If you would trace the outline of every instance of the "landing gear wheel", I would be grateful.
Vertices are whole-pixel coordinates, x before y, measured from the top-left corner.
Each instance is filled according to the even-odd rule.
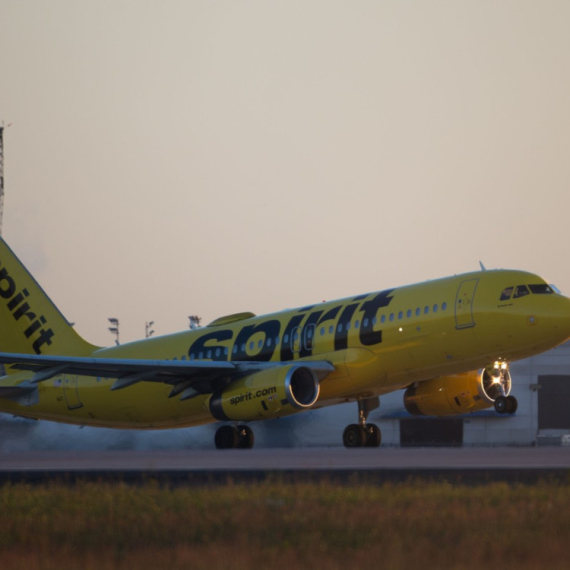
[[[496,398],[494,404],[495,411],[500,414],[503,414],[507,412],[508,408],[507,397],[501,395]]]
[[[215,437],[215,445],[217,449],[231,449],[237,447],[239,439],[239,435],[237,430],[233,427],[228,425],[224,425],[219,428],[216,432]]]
[[[518,403],[517,399],[513,396],[508,396],[506,399],[506,413],[510,414],[514,414],[517,411],[518,407]]]
[[[365,427],[366,435],[366,440],[365,447],[379,447],[381,444],[381,432],[377,425],[373,424],[369,424]]]
[[[364,428],[357,424],[351,424],[345,428],[343,435],[343,442],[346,448],[353,448],[362,447],[366,442],[367,436],[366,432]]]
[[[241,449],[252,449],[254,442],[254,435],[252,430],[249,426],[245,425],[238,425],[236,429],[238,434],[238,442],[237,447]]]

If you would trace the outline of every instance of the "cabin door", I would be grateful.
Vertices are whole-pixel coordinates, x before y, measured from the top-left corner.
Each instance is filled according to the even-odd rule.
[[[458,289],[455,304],[455,312],[456,328],[460,329],[472,327],[476,324],[474,320],[473,311],[473,301],[479,279],[475,278],[463,281],[462,281]]]

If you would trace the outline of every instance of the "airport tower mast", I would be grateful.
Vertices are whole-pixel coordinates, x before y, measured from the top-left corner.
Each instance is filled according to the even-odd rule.
[[[4,127],[3,124],[0,128],[0,235],[1,237],[2,229],[3,208],[4,200],[4,170],[3,147],[3,133]]]
[[[2,123],[0,127],[0,237],[2,234],[3,206],[4,206],[4,164],[3,133],[4,129],[11,125],[11,123],[6,126]]]

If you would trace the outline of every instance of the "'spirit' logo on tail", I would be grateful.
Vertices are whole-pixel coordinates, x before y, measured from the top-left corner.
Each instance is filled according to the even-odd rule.
[[[4,266],[0,270],[0,297],[8,301],[7,306],[13,317],[17,322],[24,316],[30,324],[24,331],[26,339],[36,338],[33,342],[32,347],[36,354],[41,354],[41,348],[44,344],[51,345],[54,334],[50,328],[40,328],[47,323],[43,315],[38,317],[31,309],[30,305],[26,300],[30,293],[25,288],[17,293],[18,288],[14,280],[9,274]]]

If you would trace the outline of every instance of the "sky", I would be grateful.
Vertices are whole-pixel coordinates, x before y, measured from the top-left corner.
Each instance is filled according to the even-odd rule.
[[[0,0],[0,122],[12,125],[4,131],[5,193],[2,235],[85,339],[104,347],[114,342],[107,317],[119,318],[122,343],[142,338],[149,320],[158,336],[188,328],[188,315],[198,314],[205,324],[222,315],[244,311],[260,314],[478,269],[480,260],[489,268],[516,268],[536,272],[570,295],[570,267],[567,253],[570,195],[570,3],[563,1],[342,1],[338,0],[238,1]]]

